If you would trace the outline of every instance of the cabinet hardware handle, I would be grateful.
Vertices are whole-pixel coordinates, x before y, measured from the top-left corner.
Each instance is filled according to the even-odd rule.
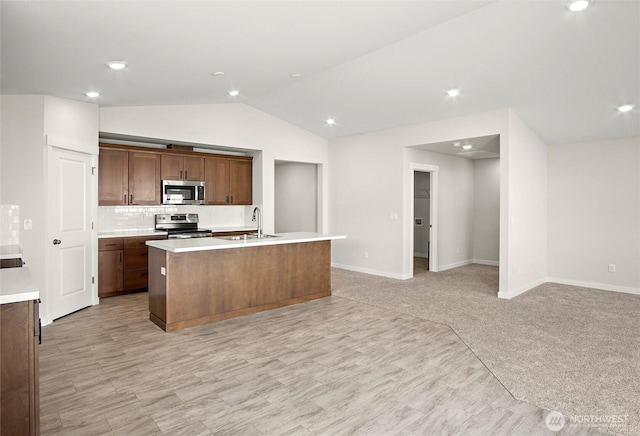
[[[59,245],[61,244],[61,240],[57,239],[54,239],[53,241],[53,245]]]
[[[130,199],[129,204],[133,204],[133,194],[130,194]]]
[[[230,199],[230,204],[233,204],[233,197],[231,194]]]
[[[125,193],[123,196],[123,204],[126,205],[127,203],[127,196]]]
[[[183,172],[184,171],[180,170],[180,174],[179,178],[182,179],[183,179]]]
[[[184,177],[186,181],[188,178],[188,170],[185,170],[185,175]]]

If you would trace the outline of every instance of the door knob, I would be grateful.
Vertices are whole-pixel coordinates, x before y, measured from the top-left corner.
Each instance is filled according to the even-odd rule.
[[[58,245],[61,244],[61,240],[57,239],[54,239],[53,242],[54,245]]]

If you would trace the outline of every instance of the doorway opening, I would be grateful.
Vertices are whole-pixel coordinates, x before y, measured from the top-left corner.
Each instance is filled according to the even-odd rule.
[[[318,215],[319,208],[318,181],[319,168],[317,164],[285,161],[276,161],[274,175],[274,229],[276,233],[291,232],[317,232],[319,220]]]
[[[410,227],[411,231],[411,239],[410,276],[413,277],[417,274],[425,273],[429,271],[438,271],[437,246],[437,211],[438,175],[439,167],[434,165],[412,163],[411,168],[412,174],[410,180],[412,194],[411,199],[410,215],[412,222]]]

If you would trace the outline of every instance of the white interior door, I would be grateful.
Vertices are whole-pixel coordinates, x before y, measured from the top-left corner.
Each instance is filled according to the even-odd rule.
[[[50,148],[48,160],[48,211],[47,215],[49,240],[47,276],[49,286],[46,296],[52,319],[56,319],[91,305],[93,292],[92,279],[92,270],[93,260],[91,219],[92,191],[91,168],[92,156],[54,148]]]

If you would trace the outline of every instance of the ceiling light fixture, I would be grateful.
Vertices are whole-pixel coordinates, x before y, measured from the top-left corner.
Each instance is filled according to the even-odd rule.
[[[460,90],[456,88],[453,88],[449,90],[448,89],[447,94],[451,97],[455,97],[459,95],[460,95]]]
[[[461,143],[459,142],[454,142],[452,145],[455,147],[460,147],[461,145]]]
[[[632,111],[635,107],[635,105],[631,104],[625,104],[618,107],[617,108],[618,111],[623,113]]]
[[[295,74],[291,74],[290,77],[293,78],[297,78],[301,77],[301,74],[299,73],[293,73]]]
[[[336,123],[335,119],[331,118],[327,118],[329,119],[326,119],[326,123],[329,125],[334,125]]]
[[[217,71],[213,73],[212,72],[212,76],[223,76],[226,74],[222,71]]]
[[[588,0],[571,0],[567,5],[567,9],[573,12],[577,12],[585,10],[590,5],[590,1]]]
[[[232,90],[228,91],[228,94],[233,97],[237,96],[237,94],[238,96],[240,91],[238,90]]]
[[[99,96],[100,94],[99,92],[93,91],[89,91],[88,93],[87,91],[85,95],[90,98],[95,98]]]
[[[465,150],[470,150],[472,147],[472,145],[470,144],[466,144],[461,147]]]
[[[107,64],[105,65],[114,70],[119,70],[124,69],[127,65],[127,63],[123,61],[111,61],[106,63]]]

